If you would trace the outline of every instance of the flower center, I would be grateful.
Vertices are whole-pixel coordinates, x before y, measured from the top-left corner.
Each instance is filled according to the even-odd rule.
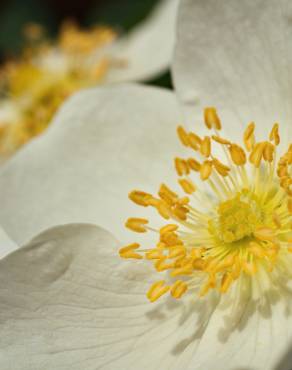
[[[218,220],[210,220],[210,232],[217,236],[219,240],[225,243],[230,243],[241,240],[246,237],[250,237],[257,226],[260,223],[262,216],[261,212],[255,200],[249,199],[243,194],[238,194],[237,196],[224,202],[220,203],[217,210],[218,216]]]
[[[204,116],[206,127],[214,130],[214,135],[202,138],[193,132],[187,132],[182,126],[178,126],[178,135],[181,142],[194,155],[186,159],[176,157],[174,162],[179,184],[185,193],[182,197],[163,183],[160,187],[157,196],[138,190],[132,191],[129,196],[132,201],[140,206],[155,208],[162,218],[173,222],[157,228],[148,225],[149,221],[143,218],[131,218],[127,220],[126,227],[138,233],[154,231],[159,240],[150,248],[142,248],[137,242],[121,248],[120,253],[121,258],[145,259],[152,262],[157,272],[164,273],[164,279],[153,284],[146,295],[152,303],[168,291],[175,298],[179,298],[188,291],[193,291],[202,296],[212,289],[222,294],[227,292],[233,287],[254,287],[253,292],[274,282],[284,275],[291,278],[292,250],[292,180],[290,168],[292,164],[292,144],[276,164],[276,152],[280,139],[277,123],[273,126],[268,141],[257,142],[254,133],[256,124],[250,123],[243,134],[243,143],[245,148],[220,136],[221,122],[214,108],[206,108]],[[226,163],[213,154],[213,145],[222,149],[222,157],[225,156]],[[203,189],[197,186],[195,181],[204,183]]]

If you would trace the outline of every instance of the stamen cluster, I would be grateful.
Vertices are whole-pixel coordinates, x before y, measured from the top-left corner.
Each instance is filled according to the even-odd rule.
[[[157,196],[138,190],[133,190],[128,197],[139,206],[152,207],[168,222],[157,229],[149,226],[149,220],[141,218],[129,218],[126,223],[126,227],[135,232],[140,233],[151,231],[159,235],[155,247],[143,248],[136,242],[120,249],[121,258],[145,259],[152,262],[157,272],[163,274],[163,279],[157,281],[149,289],[147,296],[151,302],[156,301],[159,297],[168,292],[175,298],[179,298],[188,291],[193,290],[203,297],[211,288],[224,294],[241,279],[270,275],[277,271],[283,273],[287,267],[287,261],[291,259],[292,245],[291,231],[292,223],[292,180],[289,167],[292,163],[292,144],[276,164],[276,150],[280,140],[278,123],[274,125],[267,141],[257,142],[255,136],[255,124],[250,122],[243,134],[243,147],[220,136],[221,122],[215,108],[205,108],[204,117],[206,127],[215,132],[210,136],[201,137],[193,132],[188,132],[180,125],[177,130],[178,136],[182,144],[194,154],[188,158],[175,158],[174,163],[178,178],[178,182],[185,194],[182,198],[165,184],[160,185]],[[213,145],[221,147],[226,163],[213,154]],[[201,189],[194,183],[193,176],[205,184],[205,189]]]

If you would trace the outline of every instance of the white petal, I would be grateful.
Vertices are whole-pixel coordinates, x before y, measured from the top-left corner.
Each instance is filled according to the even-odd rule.
[[[284,139],[291,135],[292,119],[292,40],[292,2],[287,0],[254,0],[228,0],[223,2],[214,0],[183,0],[179,11],[178,30],[178,37],[173,68],[175,85],[183,102],[199,115],[204,106],[216,106],[223,117],[223,121],[229,132],[238,137],[238,127],[242,124],[247,124],[251,121],[258,123],[260,129],[269,129],[275,121],[283,125],[282,130]]]
[[[35,234],[54,225],[73,222],[85,222],[98,224],[110,230],[125,242],[125,229],[123,225],[126,218],[132,216],[145,215],[145,210],[131,203],[128,199],[128,192],[136,188],[147,191],[157,192],[160,183],[175,173],[173,167],[173,158],[181,149],[175,131],[180,117],[175,97],[170,91],[147,87],[131,86],[117,87],[113,86],[85,91],[72,98],[66,103],[45,135],[38,138],[24,148],[3,167],[0,176],[0,223],[12,238],[21,243],[25,242]]]
[[[229,316],[229,310],[214,296],[210,295],[208,299],[188,298],[177,301],[162,299],[159,303],[151,304],[146,301],[144,293],[154,276],[139,263],[121,261],[117,255],[117,243],[110,234],[95,226],[74,224],[49,230],[37,237],[27,246],[10,255],[0,262],[0,361],[1,369],[13,370],[64,369],[145,370],[161,369],[182,370],[237,370],[241,369],[258,370],[275,370],[275,365],[291,340],[291,315],[276,292],[270,292],[259,307],[247,295],[236,316]],[[276,370],[290,370],[287,363]]]
[[[6,233],[0,226],[0,259],[4,257],[8,254],[12,252],[18,248],[18,246]]]
[[[163,0],[158,3],[149,17],[135,28],[126,36],[117,42],[115,53],[116,58],[125,61],[125,67],[117,68],[111,71],[108,77],[108,81],[139,81],[148,79],[163,72],[169,67],[173,52],[175,33],[175,25],[178,2],[178,0]]]

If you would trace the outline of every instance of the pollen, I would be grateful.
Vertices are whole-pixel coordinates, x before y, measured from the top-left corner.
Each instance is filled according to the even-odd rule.
[[[187,295],[196,295],[199,299],[213,291],[220,295],[225,295],[234,290],[234,296],[239,297],[243,286],[253,292],[261,290],[261,286],[273,285],[275,280],[282,276],[291,276],[292,252],[292,144],[284,152],[278,154],[280,141],[279,124],[274,124],[268,137],[258,141],[256,137],[256,123],[250,122],[242,134],[242,143],[220,136],[221,120],[215,108],[211,107],[205,109],[202,121],[213,134],[201,137],[196,133],[179,126],[177,132],[180,141],[188,153],[186,158],[176,157],[174,161],[180,191],[174,190],[163,182],[158,189],[157,194],[152,194],[139,190],[132,191],[128,196],[136,205],[150,208],[160,216],[161,222],[157,226],[152,224],[151,219],[137,218],[129,218],[126,223],[127,228],[138,233],[153,233],[153,242],[144,247],[136,242],[120,249],[121,258],[139,259],[152,264],[157,276],[157,281],[152,283],[146,295],[152,303],[168,294],[174,299],[181,299]]]

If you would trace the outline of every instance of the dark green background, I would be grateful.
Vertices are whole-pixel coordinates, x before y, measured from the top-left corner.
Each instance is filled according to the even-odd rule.
[[[60,25],[65,18],[74,18],[80,25],[85,27],[98,23],[112,26],[122,33],[126,33],[139,22],[148,15],[157,2],[157,0],[10,0],[0,1],[0,57],[3,62],[7,56],[16,55],[21,49],[23,43],[22,30],[24,25],[28,22],[36,22],[44,25],[51,37],[57,34]],[[171,87],[171,81],[169,72],[153,80],[147,82],[158,86]]]

